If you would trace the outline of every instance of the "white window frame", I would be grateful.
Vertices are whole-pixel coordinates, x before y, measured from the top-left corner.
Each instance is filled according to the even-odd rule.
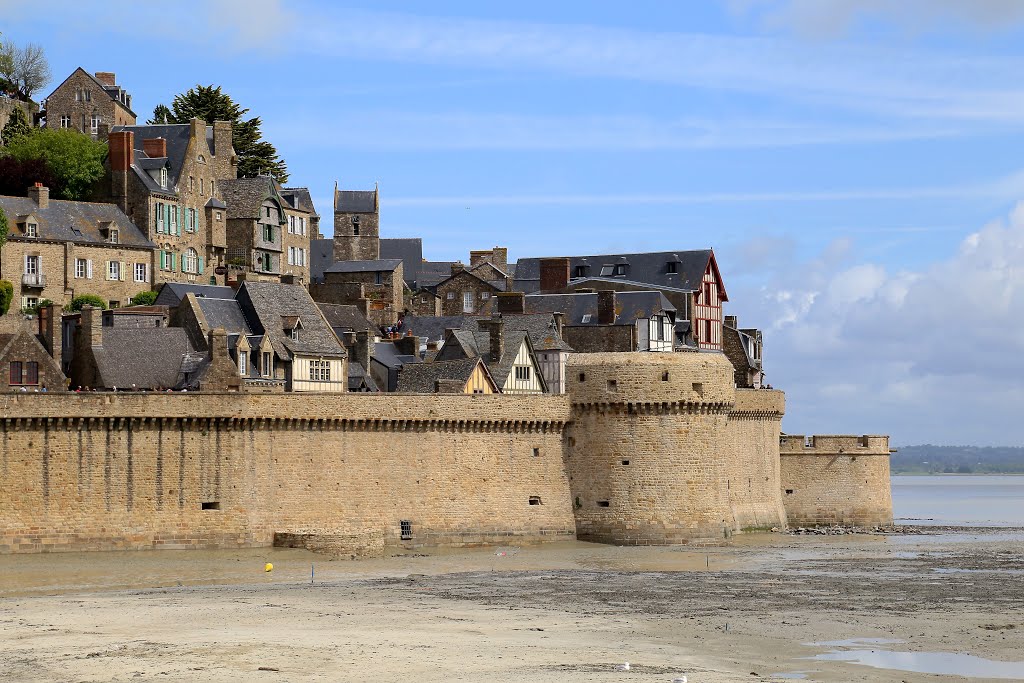
[[[66,129],[71,127],[71,119],[70,115],[60,115],[60,128]]]
[[[238,350],[238,361],[239,373],[242,377],[247,375],[248,358],[248,352],[244,350]]]
[[[531,366],[515,366],[515,379],[518,381],[522,381],[527,382],[531,381]]]
[[[183,260],[183,269],[185,272],[194,274],[198,273],[198,262],[199,260],[198,253],[195,249],[191,248],[186,249],[182,256]]]
[[[121,278],[120,270],[121,266],[120,261],[112,260],[107,262],[108,266],[107,273],[107,279],[110,281],[119,281]]]
[[[331,382],[330,371],[330,360],[309,360],[309,371],[310,381],[319,382]]]
[[[295,234],[295,215],[288,215],[288,230],[289,234]]]
[[[92,114],[90,120],[90,129],[92,133],[97,133],[100,121],[100,116],[97,114]]]
[[[119,230],[112,228],[109,231],[109,242],[112,244],[119,244]]]
[[[471,289],[463,292],[463,303],[462,307],[463,313],[473,313],[475,309],[475,300],[474,293]]]
[[[24,274],[29,275],[37,275],[40,273],[41,265],[41,258],[37,255],[26,255],[24,263]]]
[[[140,283],[147,283],[149,279],[148,276],[148,264],[144,263],[134,263],[134,281]]]
[[[453,300],[455,299],[455,295],[454,291],[448,291],[446,295],[446,299],[449,300]]]
[[[38,238],[38,224],[33,222],[26,222],[26,237],[34,238]]]
[[[75,279],[85,279],[87,275],[87,260],[85,259],[75,258]]]

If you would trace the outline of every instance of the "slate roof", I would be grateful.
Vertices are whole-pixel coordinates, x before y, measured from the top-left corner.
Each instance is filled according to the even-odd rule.
[[[248,334],[252,332],[239,304],[235,299],[202,298],[197,297],[197,302],[211,329],[221,328],[230,333]]]
[[[503,330],[503,356],[496,361],[490,359],[490,335],[488,331],[462,329],[454,331],[437,355],[435,362],[453,360],[463,357],[482,358],[498,389],[503,389],[523,343],[527,343],[533,356],[533,346],[526,331],[510,329],[506,326]],[[537,375],[546,391],[542,374],[538,372]]]
[[[184,379],[184,373],[196,370],[197,353],[190,343],[186,331],[182,328],[169,327],[136,329],[128,328],[102,327],[102,347],[93,349],[102,387],[132,388],[133,383],[137,389],[169,388],[178,387]]]
[[[451,277],[451,267],[456,262],[446,261],[437,262],[433,261],[423,261],[420,265],[418,280],[418,287],[434,288],[441,282]]]
[[[588,277],[601,277],[603,268],[620,264],[627,265],[626,275],[611,279],[647,283],[690,291],[698,291],[704,273],[713,254],[712,250],[692,250],[686,251],[596,255],[584,256],[570,256],[570,277],[574,277],[578,266],[589,266]],[[527,258],[518,260],[515,268],[516,290],[534,293],[539,290],[540,272],[540,258]],[[669,273],[669,262],[676,262],[675,273]],[[611,276],[612,272],[606,272],[603,276]]]
[[[373,360],[389,368],[398,368],[410,363],[421,363],[420,358],[416,356],[399,353],[394,343],[389,341],[374,342],[373,356]]]
[[[362,213],[375,213],[376,209],[376,191],[356,191],[336,190],[335,199],[335,211],[341,212]]]
[[[113,126],[111,132],[131,131],[134,135],[134,156],[133,163],[136,173],[148,190],[168,194],[175,194],[191,135],[191,124],[180,124],[137,125],[133,126]],[[161,138],[165,138],[167,151],[166,164],[168,168],[168,188],[163,188],[147,173],[143,171],[144,166],[160,168],[163,164],[156,160],[151,160],[145,153],[143,147],[145,139]]]
[[[365,386],[370,392],[379,392],[380,390],[376,383],[368,371],[360,363],[350,362],[348,365],[348,387],[350,391],[357,391],[361,389]]]
[[[0,196],[0,207],[8,217],[10,237],[14,239],[23,237],[23,233],[14,225],[30,214],[35,217],[38,228],[38,238],[23,238],[26,242],[31,240],[69,242],[80,244],[109,244],[108,238],[100,230],[100,222],[108,222],[119,231],[118,244],[122,246],[152,249],[156,247],[115,204],[108,204],[49,199],[49,206],[43,210],[32,198]]]
[[[351,273],[374,272],[391,272],[398,268],[403,262],[399,259],[382,259],[378,260],[344,261],[335,262],[327,268],[324,272],[329,273]]]
[[[468,382],[473,372],[481,360],[475,357],[446,361],[438,361],[427,363],[410,364],[402,367],[398,377],[397,391],[408,393],[435,393],[437,380],[458,380],[464,383]]]
[[[227,205],[227,218],[257,220],[261,216],[260,208],[266,199],[271,198],[277,201],[281,199],[277,192],[274,180],[270,177],[265,176],[254,178],[241,178],[218,181],[218,187]]]
[[[386,238],[379,240],[380,258],[385,259],[401,259],[403,263],[403,273],[405,281],[409,284],[410,288],[414,290],[421,286],[419,281],[421,266],[423,262],[422,253],[422,238]]]
[[[544,312],[533,314],[502,314],[506,329],[523,331],[527,332],[535,349],[540,351],[557,350],[570,351],[574,350],[558,335],[553,315]],[[446,331],[450,329],[475,331],[479,329],[478,321],[488,319],[477,316],[417,316],[407,315],[403,319],[398,331],[401,336],[409,332],[425,340],[443,341]]]
[[[304,286],[266,282],[243,282],[235,297],[238,301],[254,333],[268,335],[275,351],[280,358],[290,359],[294,354],[345,357],[345,350]],[[301,317],[302,325],[298,340],[292,340],[290,336],[285,334],[282,321],[287,317]]]
[[[279,192],[284,199],[293,207],[299,210],[307,212],[312,216],[319,217],[316,211],[308,188],[302,187],[297,188],[279,188]]]
[[[559,312],[565,314],[565,324],[574,326],[585,325],[598,325],[598,293],[590,294],[533,294],[525,296],[525,308],[528,313]],[[676,309],[660,291],[640,291],[638,292],[616,292],[616,325],[631,325],[641,319],[647,319],[656,314],[666,312],[675,314]],[[590,314],[590,318],[584,323],[584,316]]]
[[[338,336],[345,332],[356,332],[364,330],[374,334],[379,334],[377,327],[366,318],[357,306],[351,305],[330,304],[317,302],[316,304],[327,321]]]
[[[435,284],[435,286],[439,286],[444,283],[450,280],[461,277],[470,277],[482,283],[486,283],[496,290],[502,292],[507,290],[507,283],[505,279],[495,280],[486,280],[470,270],[464,270],[459,272],[452,274]]]
[[[310,239],[310,278],[313,283],[323,283],[323,272],[334,263],[333,252],[333,240],[329,238],[327,239]]]
[[[235,295],[234,289],[225,286],[205,285],[182,283],[173,283],[169,282],[162,286],[153,305],[164,305],[172,308],[178,306],[188,293],[192,293],[198,298],[233,299]]]

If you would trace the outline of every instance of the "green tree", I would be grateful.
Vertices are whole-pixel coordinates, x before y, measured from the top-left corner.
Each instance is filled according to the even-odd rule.
[[[238,177],[256,177],[262,175],[271,175],[280,183],[286,183],[289,178],[285,162],[279,158],[276,147],[262,138],[260,117],[244,118],[250,109],[243,109],[219,86],[207,86],[197,85],[188,91],[174,96],[171,109],[161,104],[154,109],[153,122],[163,122],[165,115],[168,123],[187,123],[193,118],[199,118],[210,124],[219,120],[232,122],[232,143],[238,159]]]
[[[1,250],[7,240],[9,232],[9,224],[7,216],[4,210],[0,207],[0,248]]]
[[[159,125],[171,123],[175,123],[174,115],[166,105],[158,104],[155,108],[151,119],[147,121],[147,125]]]
[[[7,149],[8,155],[21,161],[32,159],[42,159],[53,172],[61,186],[59,193],[60,198],[71,200],[88,200],[92,186],[104,175],[103,163],[106,153],[106,146],[75,130],[65,129],[36,128],[13,142]]]
[[[19,106],[15,106],[12,111],[8,121],[0,132],[0,144],[8,146],[21,137],[30,133],[32,129],[28,122],[27,118],[23,109]]]
[[[14,295],[14,288],[12,282],[5,280],[0,280],[0,316],[7,314]]]
[[[4,83],[4,89],[10,91],[19,99],[31,102],[31,96],[50,80],[51,72],[44,50],[40,45],[31,43],[20,47],[7,40],[0,45],[0,78]]]
[[[101,297],[93,294],[83,294],[74,297],[67,308],[68,312],[80,312],[84,306],[88,305],[105,310],[107,308],[106,303]]]
[[[148,290],[138,292],[131,300],[131,304],[137,306],[150,306],[154,304],[158,295],[156,291]]]

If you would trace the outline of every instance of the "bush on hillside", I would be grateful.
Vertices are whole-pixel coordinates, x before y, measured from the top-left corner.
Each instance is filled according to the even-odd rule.
[[[73,312],[80,312],[85,305],[91,306],[105,310],[107,307],[106,302],[99,296],[92,294],[83,294],[74,297],[66,310]]]

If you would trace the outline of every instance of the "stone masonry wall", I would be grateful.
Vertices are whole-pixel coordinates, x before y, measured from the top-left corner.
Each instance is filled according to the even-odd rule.
[[[575,530],[562,457],[562,428],[569,416],[568,403],[560,397],[322,395],[314,398],[283,395],[198,394],[158,395],[8,395],[0,396],[0,552],[248,546],[270,546],[276,533],[333,537],[383,537],[388,545],[467,544],[573,538]],[[401,520],[411,522],[412,540],[400,540]]]
[[[780,443],[782,496],[790,526],[847,525],[868,526],[893,524],[893,515],[891,493],[889,444],[887,436],[816,436],[808,438],[801,435],[785,435]]]

